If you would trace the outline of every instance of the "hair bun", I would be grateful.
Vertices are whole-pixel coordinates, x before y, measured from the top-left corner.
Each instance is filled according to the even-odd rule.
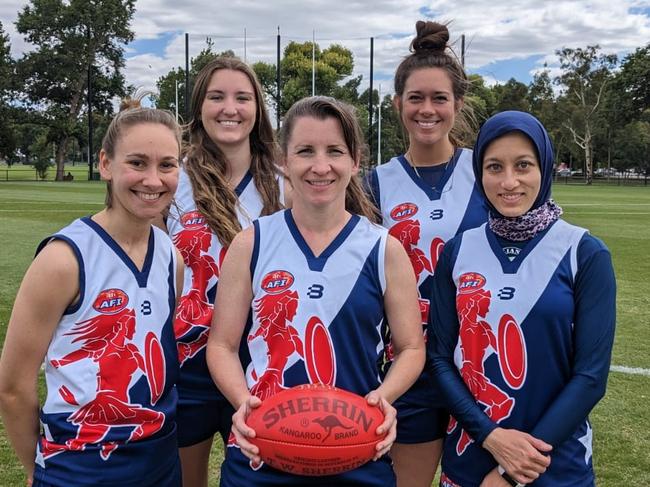
[[[128,110],[137,109],[141,108],[141,103],[140,99],[128,98],[124,98],[120,103],[119,108],[119,112],[123,112]]]
[[[133,94],[125,98],[120,102],[119,111],[122,112],[128,110],[137,109],[142,108],[142,101],[145,97],[149,96],[154,95],[154,93],[141,87],[138,87]]]
[[[419,20],[416,24],[416,37],[412,40],[409,51],[417,53],[423,51],[444,51],[447,46],[450,37],[448,29],[446,25],[435,22]]]

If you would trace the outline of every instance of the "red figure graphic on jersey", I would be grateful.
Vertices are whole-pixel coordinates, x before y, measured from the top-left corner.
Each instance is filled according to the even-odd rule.
[[[296,329],[288,323],[296,316],[299,296],[297,292],[286,289],[278,293],[268,293],[255,301],[254,308],[259,322],[259,326],[255,333],[248,336],[248,343],[258,337],[262,337],[267,347],[267,357],[268,361],[266,369],[260,377],[256,378],[256,371],[253,371],[253,378],[258,380],[251,389],[251,393],[263,400],[279,392],[283,387],[283,373],[290,357],[295,351],[304,358],[304,351],[303,344]]]
[[[206,346],[209,328],[211,323],[213,306],[209,301],[207,295],[208,286],[212,278],[218,278],[220,266],[226,253],[226,248],[221,248],[218,264],[208,252],[212,242],[212,234],[203,216],[197,210],[182,215],[181,220],[183,229],[174,236],[173,243],[181,253],[184,263],[191,270],[192,281],[190,290],[180,298],[174,322],[175,335],[178,341],[177,346],[180,365],[193,356]],[[182,341],[182,337],[195,327],[202,327],[203,331],[197,338],[190,342]]]
[[[456,302],[459,321],[459,341],[462,359],[460,374],[468,388],[477,401],[486,406],[484,412],[493,421],[497,423],[510,416],[515,400],[490,381],[485,374],[484,364],[492,349],[501,362],[510,363],[510,369],[514,371],[520,388],[525,374],[525,345],[521,331],[513,317],[507,314],[501,318],[499,329],[511,330],[504,332],[513,338],[507,340],[500,337],[504,334],[500,331],[498,341],[489,323],[484,320],[489,310],[491,299],[491,292],[483,288],[486,282],[484,277],[477,273],[465,273],[460,278]],[[462,430],[461,435],[456,445],[456,452],[460,456],[473,441],[466,431]],[[456,420],[451,418],[447,432],[452,432],[457,426]],[[505,379],[512,386],[512,381]]]
[[[409,218],[418,213],[418,207],[413,203],[403,203],[394,207],[390,213],[391,218],[397,221],[389,230],[389,234],[400,241],[407,253],[415,273],[416,281],[419,286],[421,274],[426,271],[428,275],[432,275],[445,242],[441,239],[436,237],[430,242],[430,259],[426,256],[425,252],[417,247],[421,237],[421,228],[419,220]],[[419,305],[424,338],[427,339],[426,328],[429,317],[430,301],[419,296]],[[386,329],[384,340],[385,344],[383,370],[394,359],[394,349],[389,331]]]
[[[312,316],[306,325],[304,343],[295,327],[289,324],[295,317],[299,301],[298,293],[289,289],[294,281],[293,275],[286,271],[279,270],[268,273],[263,279],[261,285],[266,294],[254,302],[254,309],[259,325],[256,331],[248,336],[249,343],[261,336],[266,345],[267,365],[261,376],[257,376],[258,371],[253,370],[252,377],[256,382],[251,389],[251,393],[263,400],[280,391],[284,386],[283,374],[290,357],[296,352],[304,360],[308,378],[313,383],[334,384],[336,373],[334,350],[329,332],[319,317]]]
[[[153,332],[149,332],[145,339],[145,356],[130,342],[134,336],[136,323],[134,309],[124,308],[118,311],[106,310],[102,314],[78,323],[67,335],[76,335],[72,343],[81,341],[83,346],[61,358],[51,360],[51,366],[58,368],[87,358],[97,364],[97,392],[94,399],[83,405],[66,419],[79,427],[76,436],[61,445],[42,439],[41,448],[44,458],[65,450],[83,450],[87,444],[100,443],[112,427],[134,427],[127,442],[150,436],[160,430],[166,417],[163,413],[132,403],[129,397],[129,387],[137,370],[141,370],[146,377],[151,391],[151,403],[155,404],[163,391],[165,380],[165,363],[161,345]],[[101,458],[107,460],[120,443],[113,441],[102,443],[100,451]],[[79,405],[73,394],[64,384],[58,392],[68,404]]]

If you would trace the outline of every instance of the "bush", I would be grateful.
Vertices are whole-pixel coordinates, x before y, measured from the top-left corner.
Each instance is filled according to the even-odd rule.
[[[40,180],[46,179],[49,168],[53,165],[51,161],[47,158],[36,158],[33,162],[33,166],[35,169]]]

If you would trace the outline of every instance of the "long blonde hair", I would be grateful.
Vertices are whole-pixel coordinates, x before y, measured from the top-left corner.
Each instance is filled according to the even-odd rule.
[[[201,110],[211,78],[216,71],[223,69],[240,71],[248,77],[254,89],[256,106],[256,118],[250,137],[251,164],[250,168],[255,186],[261,197],[263,204],[262,215],[267,215],[277,211],[281,208],[279,187],[277,182],[278,170],[276,166],[277,152],[273,131],[264,102],[262,89],[253,70],[239,59],[232,57],[218,57],[207,64],[198,74],[191,97],[191,120],[188,125],[189,129],[189,145],[186,151],[184,165],[192,186],[194,198],[197,208],[204,217],[211,230],[218,238],[222,245],[228,246],[236,234],[242,229],[237,216],[238,197],[233,189],[229,187],[225,176],[227,170],[228,162],[223,152],[209,136],[203,126],[201,118]]]

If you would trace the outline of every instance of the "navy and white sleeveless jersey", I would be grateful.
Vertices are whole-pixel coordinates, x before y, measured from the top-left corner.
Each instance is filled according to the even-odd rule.
[[[74,222],[40,244],[38,252],[53,239],[65,241],[73,250],[79,266],[79,301],[67,309],[55,331],[45,358],[45,374],[47,396],[40,415],[43,431],[37,449],[35,479],[55,486],[104,485],[140,486],[169,485],[169,478],[178,459],[175,420],[177,394],[174,386],[178,376],[178,365],[173,327],[175,301],[176,252],[168,236],[158,228],[151,227],[147,253],[141,271],[103,228],[86,216]]]
[[[378,359],[383,347],[380,330],[384,314],[385,271],[384,266],[387,230],[354,214],[335,239],[318,257],[314,256],[297,228],[289,209],[255,221],[255,240],[251,263],[252,289],[252,323],[244,336],[251,359],[243,365],[250,392],[263,400],[286,388],[302,384],[319,382],[336,386],[363,396],[380,385]],[[314,478],[283,473],[265,465],[254,471],[240,450],[231,442],[222,469],[222,486],[349,485],[385,486],[394,484],[394,475],[388,458],[369,463],[351,472]]]
[[[467,149],[457,149],[436,187],[441,189],[432,188],[419,177],[403,156],[393,158],[387,163],[379,166],[371,172],[369,180],[371,194],[381,213],[383,226],[389,229],[389,233],[398,239],[406,250],[414,269],[418,285],[423,328],[432,327],[430,308],[432,278],[439,255],[445,242],[462,231],[478,226],[487,220],[487,209],[476,187],[472,164],[472,151]],[[430,373],[426,367],[417,382],[400,398],[400,402],[430,407],[440,404],[440,399],[432,386]],[[385,370],[389,367],[393,354],[389,345],[384,358]]]
[[[178,353],[181,366],[181,374],[178,386],[181,406],[185,400],[212,400],[223,397],[214,384],[209,373],[205,357],[205,351],[221,264],[227,250],[212,232],[201,213],[197,209],[190,180],[185,170],[181,169],[179,183],[167,223],[170,236],[181,254],[185,263],[184,286],[174,322],[175,333],[178,341]],[[259,217],[263,208],[263,201],[254,184],[252,175],[249,171],[244,177],[235,190],[238,197],[237,215],[242,228],[248,227],[255,218]]]
[[[467,231],[449,242],[442,254],[434,281],[434,297],[437,301],[433,362],[439,384],[452,414],[442,458],[443,486],[477,487],[497,463],[481,445],[489,433],[498,426],[527,432],[553,445],[550,468],[531,485],[545,487],[584,487],[594,485],[592,462],[592,431],[586,415],[604,394],[613,340],[615,317],[615,284],[609,253],[603,244],[580,228],[559,220],[525,244],[518,256],[511,260],[487,225]]]

